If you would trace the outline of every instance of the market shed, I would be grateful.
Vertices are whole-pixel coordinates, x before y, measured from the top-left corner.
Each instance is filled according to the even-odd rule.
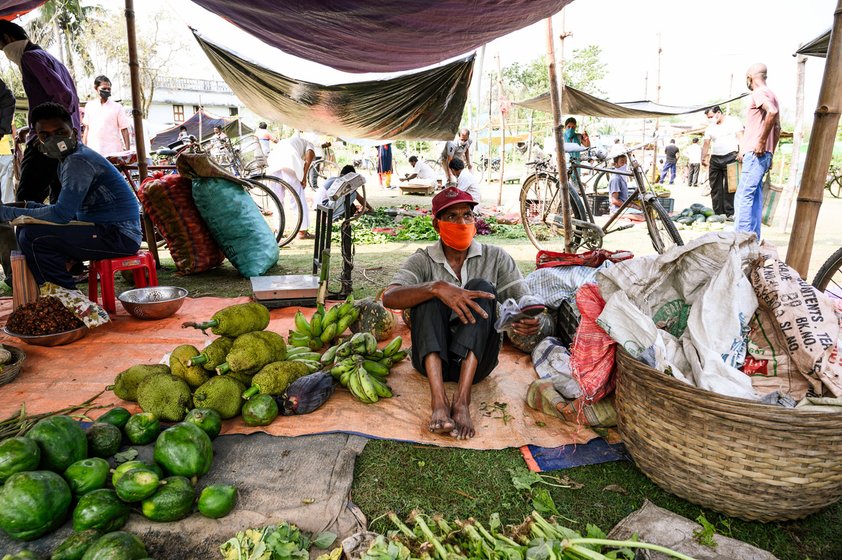
[[[152,148],[165,147],[176,142],[182,125],[186,128],[188,134],[196,137],[200,142],[204,142],[211,138],[214,127],[219,126],[230,137],[237,137],[247,134],[251,134],[254,130],[245,124],[237,117],[224,117],[216,116],[200,110],[182,123],[160,132],[150,140]]]

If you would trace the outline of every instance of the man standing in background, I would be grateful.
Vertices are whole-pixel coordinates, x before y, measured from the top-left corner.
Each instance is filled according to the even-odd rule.
[[[101,155],[106,156],[129,149],[130,145],[129,133],[130,121],[122,106],[110,99],[111,95],[112,85],[108,77],[101,75],[95,78],[93,87],[98,96],[86,104],[82,123],[85,127],[82,137],[82,142]]]
[[[470,149],[472,142],[469,129],[463,127],[459,132],[455,141],[447,141],[441,154],[441,162],[446,174],[446,183],[450,185],[453,181],[450,165],[450,162],[455,159],[462,161],[469,170],[472,170],[472,165],[470,157]]]
[[[693,187],[698,186],[701,158],[701,149],[698,138],[693,138],[690,146],[686,147],[686,153],[688,160],[689,167],[688,186]]]
[[[391,178],[393,170],[393,162],[391,146],[390,144],[383,144],[377,147],[377,154],[379,183],[382,187],[385,184],[386,189],[391,189]]]
[[[73,129],[79,133],[81,129],[79,100],[74,82],[65,66],[39,46],[30,42],[25,30],[17,24],[4,20],[0,20],[0,46],[7,58],[20,68],[23,85],[28,101],[31,114],[32,109],[45,102],[54,102],[64,107],[70,115]],[[58,177],[58,160],[48,157],[40,152],[37,145],[34,127],[30,121],[26,147],[21,166],[21,175],[16,195],[17,201],[31,201],[41,203],[49,196],[51,202],[57,201],[61,186]]]
[[[740,179],[735,198],[735,231],[754,232],[760,241],[761,234],[762,194],[763,178],[771,166],[773,154],[776,148],[781,132],[778,101],[775,95],[766,84],[767,68],[764,64],[756,63],[748,68],[746,78],[747,87],[751,90],[749,107],[747,112],[745,133],[741,142],[742,168]]]
[[[315,156],[315,149],[312,143],[300,136],[296,135],[282,141],[277,148],[270,153],[268,163],[269,174],[277,176],[290,185],[299,197],[301,202],[302,212],[301,230],[297,236],[301,239],[311,239],[315,237],[307,231],[309,227],[309,210],[306,195],[306,179]],[[273,183],[273,190],[285,205],[285,192],[279,192]]]
[[[737,160],[738,149],[743,132],[742,124],[734,117],[724,115],[719,106],[713,106],[705,112],[709,124],[704,135],[704,140],[702,150],[702,166],[709,166],[709,184],[713,210],[718,215],[734,216],[734,194],[729,191],[727,181],[727,165]],[[707,155],[711,153],[709,161]]]
[[[676,173],[677,161],[679,149],[675,144],[675,140],[673,138],[664,150],[665,154],[665,162],[661,172],[660,184],[663,184],[666,179],[667,173],[671,172],[669,185],[674,184]]]

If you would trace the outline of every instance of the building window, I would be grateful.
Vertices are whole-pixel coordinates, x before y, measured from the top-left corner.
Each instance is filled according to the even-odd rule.
[[[184,117],[184,105],[173,105],[173,118],[174,122],[179,123],[184,122],[185,118]]]
[[[193,105],[193,114],[195,114],[199,112],[200,107],[197,105]]]
[[[238,114],[238,107],[229,107],[229,116],[237,116]]]

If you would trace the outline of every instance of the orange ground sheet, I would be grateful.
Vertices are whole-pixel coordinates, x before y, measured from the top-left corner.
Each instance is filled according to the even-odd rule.
[[[261,428],[246,427],[238,417],[226,422],[222,433],[251,433],[260,431],[279,436],[295,436],[336,432],[355,433],[371,437],[450,447],[477,449],[499,449],[530,444],[547,447],[586,442],[597,436],[591,429],[571,424],[530,409],[525,402],[527,388],[535,376],[529,356],[505,344],[501,352],[499,364],[491,376],[473,388],[472,412],[478,436],[468,441],[458,441],[448,436],[430,433],[426,428],[430,412],[430,399],[426,379],[413,369],[408,359],[393,368],[388,381],[396,396],[373,405],[363,404],[353,399],[348,391],[339,387],[327,403],[312,414],[279,418],[269,426]],[[130,316],[119,306],[111,324],[92,330],[85,338],[66,346],[50,348],[27,345],[0,334],[0,342],[18,346],[28,354],[24,369],[13,382],[0,387],[0,417],[5,418],[18,411],[23,401],[29,413],[52,411],[83,402],[110,384],[117,373],[137,363],[156,363],[176,345],[187,343],[202,347],[207,339],[200,331],[180,328],[183,321],[206,320],[217,310],[247,298],[228,299],[206,297],[187,300],[176,316],[158,321],[141,321]],[[293,324],[293,317],[298,308],[272,309],[269,329],[286,335]],[[134,412],[139,411],[136,404],[123,401],[106,391],[96,402],[124,406]],[[11,299],[0,300],[0,324],[11,312]],[[399,318],[395,334],[403,335],[406,347],[410,342],[410,333]],[[505,403],[505,415],[493,403]],[[94,418],[103,412],[95,409],[89,416]],[[448,394],[455,390],[455,384],[448,384]],[[308,318],[313,310],[304,309]]]

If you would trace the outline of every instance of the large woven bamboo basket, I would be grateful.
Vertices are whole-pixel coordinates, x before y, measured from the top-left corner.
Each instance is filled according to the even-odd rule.
[[[615,402],[619,430],[627,449],[642,472],[660,487],[691,502],[731,516],[753,521],[771,521],[799,519],[818,511],[842,498],[842,413],[824,413],[787,409],[720,395],[693,387],[641,363],[620,348],[617,354],[617,381]]]

